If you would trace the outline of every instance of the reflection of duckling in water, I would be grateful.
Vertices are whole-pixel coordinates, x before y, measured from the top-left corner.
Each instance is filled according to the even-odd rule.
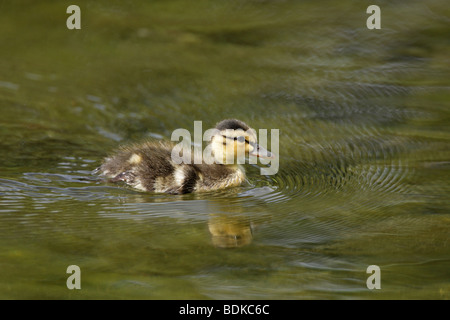
[[[199,191],[210,191],[239,185],[245,180],[245,173],[242,167],[236,163],[236,158],[238,147],[245,147],[245,155],[270,158],[272,154],[256,143],[256,136],[244,122],[234,119],[220,121],[216,126],[216,130],[211,140],[211,155],[215,161],[208,161],[209,164],[205,163],[205,158],[201,164],[187,163],[176,164],[171,158],[173,145],[161,142],[157,143],[151,142],[123,147],[114,155],[105,159],[102,165],[96,171],[115,182],[122,181],[135,188],[144,191],[162,192],[174,194],[181,194]],[[227,163],[227,159],[233,159],[233,163]]]
[[[219,216],[215,216],[210,219],[208,223],[208,227],[212,237],[212,242],[216,247],[225,248],[239,247],[250,244],[252,240],[253,236],[252,224],[242,219],[236,219],[236,217],[229,217],[225,215],[221,215]]]

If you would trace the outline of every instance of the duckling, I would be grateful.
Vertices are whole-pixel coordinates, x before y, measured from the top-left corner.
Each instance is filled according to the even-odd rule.
[[[256,133],[245,123],[236,119],[227,119],[217,123],[209,145],[211,151],[209,157],[204,157],[201,164],[196,164],[192,161],[188,163],[178,163],[172,159],[173,144],[161,141],[155,142],[149,141],[139,144],[134,144],[120,148],[115,154],[104,159],[103,163],[95,171],[108,178],[112,182],[123,182],[139,191],[175,194],[182,194],[194,192],[211,191],[239,185],[245,180],[245,172],[241,164],[236,163],[237,149],[245,150],[245,156],[250,155],[267,158],[274,158],[273,154],[256,143]]]

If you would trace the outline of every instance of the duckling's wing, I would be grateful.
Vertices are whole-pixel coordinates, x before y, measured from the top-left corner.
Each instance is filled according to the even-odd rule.
[[[145,191],[164,192],[174,194],[180,194],[193,192],[195,188],[198,175],[194,167],[188,164],[175,164],[171,158],[172,145],[165,143],[154,143],[146,142],[146,143],[120,149],[117,153],[110,157],[106,158],[102,165],[98,168],[98,172],[102,175],[110,179],[111,182],[124,182],[128,185],[140,190]]]

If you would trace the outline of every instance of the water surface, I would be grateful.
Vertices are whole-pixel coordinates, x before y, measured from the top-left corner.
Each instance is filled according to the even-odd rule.
[[[354,1],[201,1],[101,1],[93,2],[78,1],[82,15],[81,30],[66,29],[66,1],[19,1],[1,4],[0,44],[0,298],[6,299],[446,299],[450,298],[449,199],[450,161],[449,8],[445,1],[381,1],[382,29],[366,29],[366,4]],[[242,119],[255,128],[280,129],[280,171],[274,176],[261,176],[258,166],[247,165],[248,180],[243,186],[218,192],[180,196],[144,193],[103,181],[91,173],[109,153],[122,144],[147,139],[169,139],[172,131],[180,127],[193,131],[194,120],[202,120],[204,130],[229,117]],[[82,271],[81,290],[67,290],[67,266],[78,265]],[[381,270],[381,290],[369,290],[366,285],[368,265],[378,265]]]

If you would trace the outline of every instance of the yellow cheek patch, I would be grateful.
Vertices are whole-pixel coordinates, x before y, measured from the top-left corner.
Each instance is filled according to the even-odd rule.
[[[142,157],[141,156],[137,154],[134,154],[129,158],[128,162],[131,164],[138,164],[142,161]]]

